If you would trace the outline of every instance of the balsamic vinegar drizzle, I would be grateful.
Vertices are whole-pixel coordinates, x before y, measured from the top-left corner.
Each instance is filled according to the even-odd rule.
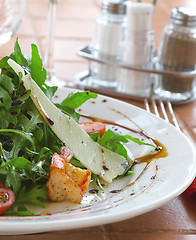
[[[157,149],[156,147],[157,153],[152,155],[151,154],[135,159],[136,164],[146,163],[146,165],[142,171],[139,175],[134,182],[132,182],[126,186],[124,188],[110,191],[110,193],[117,193],[123,191],[126,187],[133,186],[142,176],[147,170],[150,164],[154,159],[155,161],[160,158],[164,158],[168,156],[168,153],[166,148],[163,144],[158,141],[147,135],[146,134],[142,128],[138,126],[138,125],[125,115],[121,113],[121,112],[114,109],[111,109],[114,111],[130,121],[135,124],[135,126],[139,129],[138,131],[136,130],[120,124],[113,121],[103,119],[86,115],[80,113],[81,117],[87,118],[88,119],[92,121],[96,121],[106,123],[104,124],[109,124],[118,127],[120,127],[131,132],[138,134],[145,137],[145,138],[153,140],[157,147]],[[158,166],[156,164],[156,170],[155,175],[150,178],[155,181],[158,170]],[[133,196],[135,194],[134,192]]]

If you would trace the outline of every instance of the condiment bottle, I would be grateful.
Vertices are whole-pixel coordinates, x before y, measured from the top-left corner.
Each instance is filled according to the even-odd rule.
[[[154,7],[151,3],[137,2],[133,3],[131,2],[127,2],[127,9],[126,16],[127,18],[125,34],[124,47],[122,53],[122,61],[129,65],[137,66],[142,68],[146,68],[150,67],[151,63],[152,52],[154,48],[154,32],[151,28],[152,19],[152,15]],[[118,84],[118,90],[129,94],[146,96],[149,94],[151,86],[150,79],[150,74],[137,71],[123,69]]]
[[[102,3],[102,12],[101,16],[97,18],[95,35],[91,45],[91,49],[93,56],[98,58],[103,59],[114,61],[118,60],[121,54],[121,50],[124,34],[125,20],[126,6],[125,4],[126,0],[104,0]],[[115,88],[117,84],[117,80],[119,77],[119,68],[115,66],[94,62],[90,62],[90,71],[92,78],[93,83],[100,87]]]
[[[170,19],[169,25],[165,27],[163,35],[158,52],[158,65],[159,69],[171,71],[193,71],[196,67],[196,9],[182,7],[172,9]],[[169,98],[172,100],[184,100],[191,97],[194,83],[194,77],[175,77],[167,75],[162,75],[159,79],[158,87],[155,92],[164,97]]]

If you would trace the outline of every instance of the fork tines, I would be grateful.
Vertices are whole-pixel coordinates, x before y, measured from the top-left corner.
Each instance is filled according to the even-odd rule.
[[[146,98],[145,97],[144,101],[146,109],[149,112],[151,112],[158,116],[162,118],[169,123],[173,124],[179,131],[180,129],[180,128],[174,113],[173,108],[171,102],[167,100],[166,101],[160,100],[162,99],[157,99],[151,98],[150,100]]]

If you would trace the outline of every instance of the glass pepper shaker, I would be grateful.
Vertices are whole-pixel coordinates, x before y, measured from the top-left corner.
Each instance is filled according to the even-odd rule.
[[[97,18],[95,34],[91,46],[91,50],[94,57],[113,61],[117,61],[121,54],[122,40],[123,42],[125,24],[126,2],[128,0],[103,0],[102,5],[102,11],[101,16]],[[90,73],[92,77],[92,82],[99,87],[116,88],[118,77],[119,79],[119,68],[115,66],[94,62],[90,62]]]
[[[196,9],[192,9],[184,7],[179,7],[171,10],[170,24],[165,27],[163,35],[158,52],[158,68],[162,70],[175,71],[191,71],[195,70],[196,66]],[[163,75],[159,77],[158,88],[154,91],[158,94],[164,97],[169,98],[172,100],[185,100],[191,97],[194,85],[194,77],[175,77],[167,75]]]

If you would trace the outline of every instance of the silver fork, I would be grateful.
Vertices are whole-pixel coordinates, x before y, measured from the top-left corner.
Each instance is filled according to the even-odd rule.
[[[180,127],[174,113],[173,108],[171,102],[167,100],[163,102],[161,99],[157,99],[151,98],[150,100],[146,98],[145,97],[144,102],[145,106],[147,111],[152,113],[150,105],[153,109],[153,113],[158,116],[163,118],[163,119],[169,123],[173,124],[179,131],[180,129]],[[168,109],[169,115],[167,113],[166,109]]]

